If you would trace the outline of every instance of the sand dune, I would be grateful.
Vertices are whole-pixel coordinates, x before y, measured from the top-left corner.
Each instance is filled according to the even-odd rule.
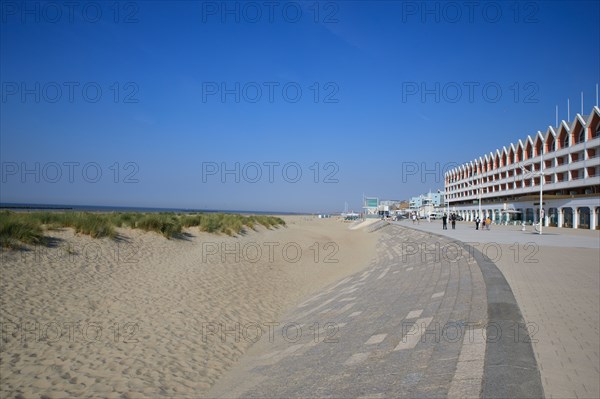
[[[218,236],[191,230],[187,240],[168,240],[156,234],[124,229],[119,230],[121,240],[93,239],[75,234],[70,230],[50,232],[58,241],[54,248],[37,248],[24,252],[3,252],[0,273],[1,306],[0,319],[2,335],[0,351],[1,397],[159,397],[199,397],[251,346],[253,330],[249,327],[276,322],[283,311],[319,289],[367,266],[376,246],[376,233],[348,229],[348,225],[335,220],[286,216],[287,227],[273,230],[259,229],[240,237]]]

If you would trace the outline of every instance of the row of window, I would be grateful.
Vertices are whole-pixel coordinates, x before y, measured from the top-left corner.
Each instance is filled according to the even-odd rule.
[[[594,147],[560,156],[556,156],[544,160],[544,168],[547,169],[581,161],[594,159],[600,156],[600,148],[596,146]],[[488,172],[483,173],[487,176],[480,177],[485,184],[485,182],[497,180],[515,175],[519,175],[523,173],[522,169],[516,165],[515,167],[504,171],[499,171],[491,176],[489,174],[493,169]],[[453,186],[452,185],[466,178],[478,176],[479,174],[477,170],[472,175],[469,171],[465,171],[458,176],[451,176],[447,177],[447,185]],[[524,163],[523,167],[528,170],[537,171],[541,170],[539,161],[531,164]],[[475,182],[479,179],[473,179]]]
[[[535,144],[529,137],[523,149],[519,143],[515,152],[512,146],[507,152],[503,151],[501,155],[497,152],[495,156],[480,163],[476,159],[474,167],[470,165],[464,170],[457,171],[449,174],[448,178],[451,183],[464,178],[494,170],[506,166],[519,163],[533,158],[539,156],[542,152],[542,147],[544,147],[544,154],[549,154],[556,151],[585,141],[585,133],[588,129],[581,126],[578,132],[568,133],[562,127],[557,138],[552,134],[548,134],[545,145],[539,135],[536,137]],[[600,137],[600,122],[597,122],[595,128],[589,130],[588,141]],[[598,156],[597,145],[592,150],[588,149],[588,159]],[[581,159],[586,154],[582,154]]]
[[[464,188],[475,186],[479,183],[485,184],[516,176],[520,176],[527,173],[527,171],[540,172],[540,163],[535,163],[533,164],[525,164],[524,167],[525,171],[520,168],[511,169],[482,177],[472,179],[468,182],[452,183],[447,184],[448,191],[455,191]],[[582,152],[570,154],[544,161],[544,173],[553,174],[553,168],[557,168],[564,165],[569,164],[573,165],[574,163],[584,159],[584,153]],[[588,160],[598,157],[599,153],[595,150],[590,157],[590,151],[585,159]],[[596,175],[594,166],[586,169],[590,171],[589,175],[594,176]],[[575,172],[580,169],[575,169]]]
[[[600,166],[576,169],[565,172],[544,175],[544,184],[550,184],[571,181],[600,176]],[[540,183],[540,177],[538,176],[515,181],[483,186],[481,188],[481,194],[484,195],[490,193],[500,192],[517,189],[539,187]],[[458,188],[454,187],[449,189],[449,198],[460,198],[478,195],[478,186],[465,186]]]

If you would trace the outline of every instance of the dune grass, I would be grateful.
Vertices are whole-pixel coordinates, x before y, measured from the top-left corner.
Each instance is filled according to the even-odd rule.
[[[94,238],[98,238],[105,237],[114,238],[116,234],[114,224],[110,219],[107,214],[100,214],[85,212],[43,212],[17,213],[9,212],[9,218],[25,222],[29,222],[48,229],[54,229],[67,227],[72,228],[78,233],[89,235]]]
[[[145,215],[135,222],[133,227],[147,231],[153,231],[161,234],[167,238],[178,237],[182,232],[182,226],[180,218],[176,215],[172,214],[165,214],[162,213],[158,214],[149,214]]]
[[[0,216],[0,246],[6,248],[20,248],[24,244],[39,244],[44,242],[44,231],[49,229],[68,228],[73,228],[75,232],[88,235],[94,238],[115,238],[117,227],[126,227],[155,232],[169,239],[180,237],[183,233],[183,228],[197,227],[201,231],[212,233],[220,233],[232,236],[244,233],[246,228],[255,229],[259,224],[267,228],[285,226],[285,221],[278,217],[257,215],[247,216],[234,214],[212,213],[195,213],[191,214],[118,212],[108,213],[73,212],[21,212],[1,211]]]
[[[17,249],[21,248],[23,244],[28,244],[35,245],[43,242],[44,238],[43,231],[41,223],[25,218],[14,217],[16,215],[8,211],[0,212],[0,247],[13,249]]]

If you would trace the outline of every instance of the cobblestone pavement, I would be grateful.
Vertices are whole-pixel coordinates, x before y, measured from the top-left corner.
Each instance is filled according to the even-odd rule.
[[[309,299],[287,314],[275,328],[262,323],[265,333],[237,365],[220,380],[209,393],[208,397],[274,397],[283,398],[332,397],[341,398],[454,397],[543,397],[539,375],[526,330],[520,330],[522,318],[508,285],[494,264],[475,250],[459,247],[450,239],[403,227],[390,225],[380,230],[376,256],[365,270],[338,282]],[[242,328],[241,339],[258,337],[256,329]],[[468,256],[437,256],[441,251],[468,254]],[[417,253],[408,246],[416,241],[424,244]]]

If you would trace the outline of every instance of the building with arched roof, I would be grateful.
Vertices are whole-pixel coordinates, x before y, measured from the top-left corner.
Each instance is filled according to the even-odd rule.
[[[451,211],[456,212],[467,220],[474,220],[478,215],[482,218],[489,217],[496,223],[510,224],[524,222],[530,224],[539,223],[539,191],[543,190],[543,206],[542,222],[544,226],[573,228],[600,229],[600,109],[596,105],[588,116],[577,114],[573,121],[561,121],[558,127],[549,127],[544,134],[540,131],[517,142],[488,153],[448,171],[445,175],[446,204]],[[479,215],[479,199],[481,199],[481,214]]]

